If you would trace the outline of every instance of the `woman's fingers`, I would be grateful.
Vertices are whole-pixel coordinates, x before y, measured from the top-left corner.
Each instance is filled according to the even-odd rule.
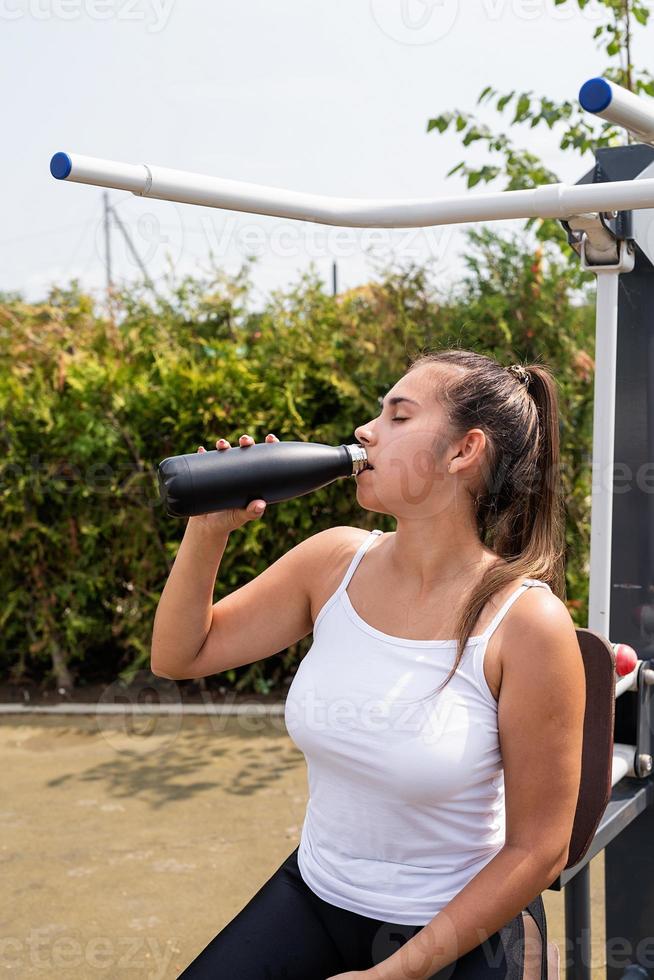
[[[239,437],[239,446],[246,446],[256,444],[252,437],[246,434],[244,434]],[[230,442],[223,438],[221,438],[216,441],[216,448],[219,450],[231,448]],[[265,441],[269,443],[281,441],[272,433],[268,433],[265,438]],[[198,452],[206,452],[206,449],[202,446],[198,447]]]
[[[256,442],[248,434],[244,434],[239,437],[239,445],[244,446],[251,445]],[[216,449],[224,449],[231,448],[229,441],[223,438],[216,440]],[[272,433],[267,433],[265,440],[267,442],[279,442],[280,440]]]

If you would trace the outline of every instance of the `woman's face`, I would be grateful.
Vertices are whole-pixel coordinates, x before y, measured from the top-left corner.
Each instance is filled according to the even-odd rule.
[[[457,481],[448,473],[447,464],[455,450],[449,453],[449,427],[444,409],[437,400],[438,376],[433,366],[424,366],[410,371],[396,383],[384,397],[380,413],[377,417],[355,429],[355,437],[366,448],[369,463],[375,469],[362,471],[357,477],[357,499],[367,509],[404,518],[416,519],[433,517],[451,507]]]

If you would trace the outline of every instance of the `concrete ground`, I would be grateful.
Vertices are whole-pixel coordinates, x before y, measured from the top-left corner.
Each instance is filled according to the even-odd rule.
[[[27,978],[139,978],[172,980],[248,901],[298,843],[307,797],[305,761],[286,732],[283,716],[147,717],[127,721],[117,716],[61,717],[28,715],[0,717],[0,770],[4,778],[0,807],[0,866],[3,899],[0,909],[0,976]],[[593,980],[604,976],[603,855],[590,865],[593,902]],[[564,964],[563,894],[547,890],[544,895],[550,939],[559,943]]]

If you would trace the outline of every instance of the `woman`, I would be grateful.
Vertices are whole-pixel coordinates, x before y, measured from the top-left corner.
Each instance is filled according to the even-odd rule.
[[[580,782],[585,680],[576,635],[564,599],[564,526],[559,469],[559,423],[555,380],[543,365],[505,367],[476,352],[450,349],[419,356],[384,398],[380,415],[355,431],[372,467],[357,476],[357,499],[363,508],[395,517],[395,533],[335,527],[306,539],[251,582],[211,607],[214,578],[230,531],[255,517],[256,500],[242,511],[191,519],[155,617],[152,653],[153,672],[176,679],[205,676],[273,654],[313,631],[313,644],[301,662],[287,696],[285,715],[288,732],[307,758],[310,794],[299,844],[255,895],[181,974],[187,980],[215,977],[249,980],[327,980],[364,977],[370,980],[535,980],[546,977],[547,933],[541,894],[565,866]]]

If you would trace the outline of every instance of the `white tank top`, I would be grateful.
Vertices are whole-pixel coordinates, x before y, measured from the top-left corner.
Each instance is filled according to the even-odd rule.
[[[457,671],[438,696],[432,693],[450,672],[456,653],[456,640],[415,640],[387,635],[358,617],[345,590],[362,556],[381,531],[373,530],[356,552],[337,591],[325,602],[314,623],[312,646],[301,661],[285,700],[285,722],[289,735],[307,759],[309,795],[297,857],[299,870],[306,884],[323,900],[361,915],[398,924],[425,925],[501,850],[505,839],[504,781],[497,723],[497,704],[482,672],[487,641],[514,601],[530,586],[550,587],[537,579],[525,579],[503,605],[485,631],[469,639]]]

